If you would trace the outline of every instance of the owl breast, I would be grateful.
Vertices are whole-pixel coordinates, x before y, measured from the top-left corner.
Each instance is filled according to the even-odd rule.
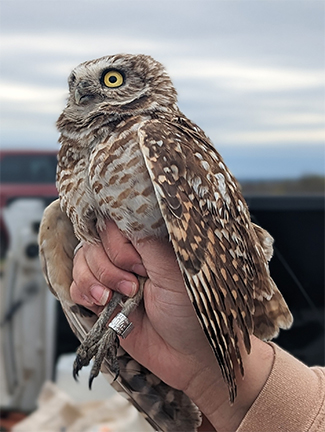
[[[96,205],[97,229],[102,229],[108,217],[114,221],[122,232],[130,239],[134,241],[151,236],[163,237],[167,235],[167,230],[163,219],[146,165],[139,146],[137,131],[140,123],[134,119],[127,122],[122,122],[108,139],[95,147],[90,156],[89,175],[89,182]]]

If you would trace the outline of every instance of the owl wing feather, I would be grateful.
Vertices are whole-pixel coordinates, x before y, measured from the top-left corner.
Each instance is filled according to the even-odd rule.
[[[115,380],[115,375],[110,370],[106,357],[102,365],[101,371],[114,389],[129,401],[144,417],[156,431],[171,432],[182,427],[191,432],[196,431],[201,422],[200,411],[184,393],[169,386],[137,362],[120,347],[118,353],[118,360],[120,364],[120,376]],[[70,326],[77,337],[82,342],[98,318],[94,313],[72,301],[69,293],[72,280],[73,252],[78,242],[74,234],[72,224],[66,215],[61,211],[59,201],[57,199],[45,209],[40,228],[39,240],[41,261],[45,278],[52,292],[60,301],[62,308]]]
[[[236,393],[236,380],[232,354],[236,360],[243,376],[244,370],[238,340],[238,328],[243,339],[247,352],[250,352],[250,336],[254,331],[254,313],[257,300],[263,301],[272,298],[275,285],[269,276],[267,260],[252,223],[246,203],[240,193],[240,188],[233,176],[228,171],[221,157],[201,130],[184,117],[180,117],[172,121],[162,121],[157,119],[145,122],[139,129],[139,142],[155,191],[165,223],[179,263],[186,287],[202,327],[220,365],[223,377],[228,385],[230,398],[233,403]]]

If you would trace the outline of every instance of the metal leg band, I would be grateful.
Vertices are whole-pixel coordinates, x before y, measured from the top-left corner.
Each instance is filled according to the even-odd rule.
[[[123,339],[127,337],[133,329],[134,327],[133,325],[123,313],[118,313],[112,320],[109,324],[108,326],[114,330],[117,334],[123,338]]]

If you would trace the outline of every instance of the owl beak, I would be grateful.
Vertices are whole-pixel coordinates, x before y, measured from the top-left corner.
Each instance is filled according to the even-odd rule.
[[[88,83],[81,81],[83,82],[79,83],[74,92],[74,94],[75,100],[77,105],[81,105],[83,104],[92,98],[93,98],[93,96],[90,91]]]
[[[81,104],[80,103],[80,101],[82,97],[82,95],[78,88],[77,88],[74,93],[75,100],[77,105]]]
[[[75,100],[77,105],[80,105],[84,103],[91,98],[91,95],[86,93],[78,88],[77,87],[74,93]]]

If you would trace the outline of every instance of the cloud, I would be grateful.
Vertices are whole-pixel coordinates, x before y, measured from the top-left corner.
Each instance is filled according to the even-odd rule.
[[[285,126],[296,127],[300,128],[303,126],[308,126],[310,127],[324,125],[325,123],[325,113],[317,112],[310,112],[306,111],[298,112],[287,112],[285,113],[278,113],[274,112],[271,118],[268,116],[262,116],[261,114],[260,120],[261,124],[271,126]]]
[[[43,103],[61,101],[62,99],[63,89],[44,86],[39,86],[27,84],[18,84],[14,82],[2,81],[0,83],[0,90],[2,101],[7,102],[17,102],[17,106],[18,104],[31,102],[32,103],[39,103],[39,111],[42,112],[44,108]]]
[[[246,61],[242,62],[231,62],[220,59],[200,59],[197,69],[192,67],[196,65],[190,60],[177,59],[178,64],[172,68],[172,72],[175,77],[184,78],[193,78],[193,74],[196,78],[207,78],[218,87],[228,88],[233,90],[254,92],[256,91],[265,92],[294,90],[296,89],[321,88],[325,85],[324,70],[301,70],[285,68],[263,67],[254,64],[248,65]]]
[[[28,54],[34,54],[50,56],[57,55],[61,57],[67,55],[73,58],[78,56],[87,54],[89,55],[93,54],[94,58],[100,55],[106,55],[110,53],[106,41],[109,41],[109,45],[115,47],[122,52],[139,52],[139,50],[146,52],[159,49],[159,45],[166,46],[166,43],[162,43],[146,38],[138,38],[131,39],[127,37],[115,36],[117,37],[106,36],[100,37],[96,34],[82,33],[76,32],[57,33],[57,32],[43,34],[41,38],[39,32],[26,34],[7,32],[2,36],[2,53],[21,52],[25,51],[28,46]],[[101,38],[101,43],[98,42]]]
[[[284,145],[291,149],[307,147],[312,143],[320,148],[324,141],[324,23],[323,19],[324,5],[318,2],[232,1],[184,0],[156,2],[141,0],[99,1],[71,0],[42,2],[32,0],[12,1],[2,3],[1,32],[1,130],[2,146],[20,146],[33,145],[53,148],[56,144],[55,120],[64,106],[67,93],[67,78],[72,68],[82,61],[116,52],[145,53],[150,54],[165,65],[178,90],[181,110],[204,129],[216,144],[228,149],[244,149],[250,145],[256,148],[276,148],[280,158],[280,146]]]
[[[249,131],[243,130],[244,131],[228,132],[225,134],[218,134],[219,139],[217,140],[225,144],[234,144],[243,146],[256,144],[260,146],[266,144],[276,146],[281,146],[284,144],[294,146],[309,143],[309,144],[320,143],[325,143],[325,127],[321,129],[303,129],[299,128],[292,130],[285,130],[263,129],[259,131],[253,130]]]

